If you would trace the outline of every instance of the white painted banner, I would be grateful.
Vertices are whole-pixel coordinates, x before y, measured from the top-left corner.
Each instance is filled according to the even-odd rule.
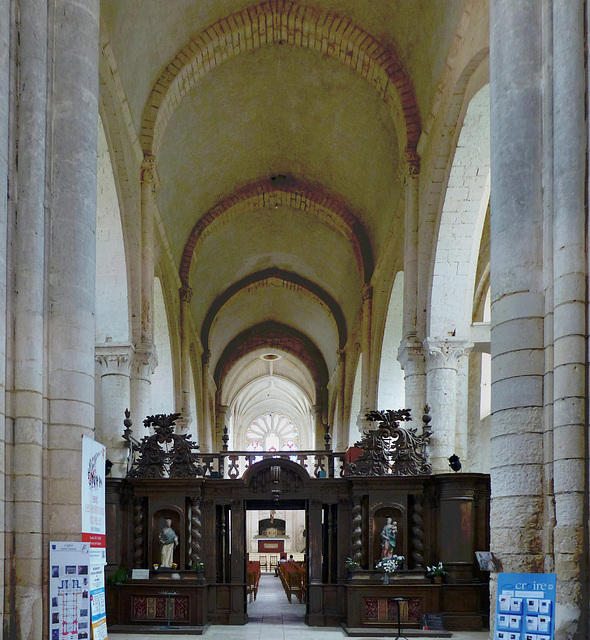
[[[106,547],[105,489],[105,473],[106,447],[92,439],[84,436],[82,446],[82,474],[81,483],[82,521],[82,540],[90,542],[92,547]]]

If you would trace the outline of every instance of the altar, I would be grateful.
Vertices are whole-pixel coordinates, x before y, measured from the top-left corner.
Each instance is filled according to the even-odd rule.
[[[257,539],[258,549],[258,553],[273,553],[275,554],[284,553],[284,548],[285,542],[284,538],[282,539]]]

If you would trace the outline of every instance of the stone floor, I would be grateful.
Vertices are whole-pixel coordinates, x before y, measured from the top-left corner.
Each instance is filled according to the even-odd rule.
[[[213,640],[313,640],[317,638],[324,640],[341,640],[348,637],[341,628],[327,628],[309,627],[304,623],[305,605],[297,602],[289,603],[282,588],[280,580],[269,573],[262,573],[257,600],[248,604],[249,623],[244,626],[227,626],[213,625],[208,628],[203,637]],[[453,640],[488,640],[489,632],[453,632]],[[183,635],[148,635],[142,634],[142,638],[148,637],[157,640],[194,640],[195,636]],[[108,633],[109,640],[139,640],[140,635],[132,634]],[[397,638],[397,633],[393,630],[389,638]],[[366,640],[362,637],[356,640]]]

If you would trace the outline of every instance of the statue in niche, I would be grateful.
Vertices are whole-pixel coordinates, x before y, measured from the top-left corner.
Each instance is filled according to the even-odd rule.
[[[381,548],[382,546],[381,558],[384,559],[391,558],[394,554],[394,550],[396,545],[397,531],[397,523],[390,517],[386,517],[386,523],[381,532]]]
[[[179,543],[177,534],[172,527],[172,520],[166,518],[165,525],[159,535],[159,541],[161,545],[161,562],[160,566],[166,568],[172,568],[173,562],[173,554],[174,550]]]

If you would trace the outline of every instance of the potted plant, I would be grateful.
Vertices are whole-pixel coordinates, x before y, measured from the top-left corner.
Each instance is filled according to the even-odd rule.
[[[348,557],[345,562],[345,566],[347,567],[348,571],[348,575],[349,581],[351,580],[353,572],[359,567],[359,563],[354,560],[353,558],[349,557]]]
[[[204,579],[204,572],[205,566],[203,562],[197,561],[199,562],[194,562],[192,566],[193,569],[196,573],[198,582],[202,582]]]
[[[383,584],[389,584],[389,579],[395,572],[403,562],[405,560],[404,556],[398,555],[394,555],[388,558],[383,558],[374,566],[377,570],[383,573],[383,579],[382,577]]]
[[[436,565],[426,567],[426,577],[429,577],[433,583],[441,583],[443,576],[448,575],[448,571],[444,567],[441,561]]]
[[[108,576],[107,581],[107,585],[112,586],[124,583],[128,577],[128,573],[127,569],[123,567],[119,567],[118,569],[114,571],[111,575]]]

